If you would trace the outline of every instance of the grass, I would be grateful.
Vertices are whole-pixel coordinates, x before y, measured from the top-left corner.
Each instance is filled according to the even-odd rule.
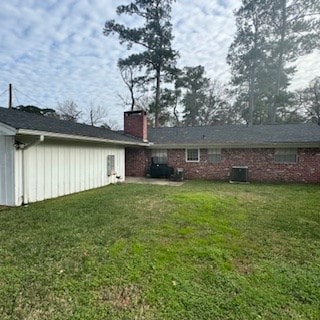
[[[36,319],[237,319],[320,319],[320,216],[319,209],[320,185],[236,185],[199,181],[192,181],[180,187],[117,184],[96,190],[34,204],[19,208],[5,208],[0,211],[0,315],[1,320]]]

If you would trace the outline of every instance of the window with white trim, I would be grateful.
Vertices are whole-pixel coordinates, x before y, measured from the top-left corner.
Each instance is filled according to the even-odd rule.
[[[200,160],[200,150],[198,149],[186,149],[186,162],[199,162]]]
[[[152,156],[153,163],[163,164],[167,164],[167,150],[165,149],[153,149],[151,153],[151,158]]]
[[[298,158],[297,153],[298,153],[296,148],[285,148],[281,149],[276,149],[275,152],[275,162],[278,163],[297,163]]]
[[[208,149],[208,163],[220,163],[221,161],[221,149],[213,148],[212,149]]]

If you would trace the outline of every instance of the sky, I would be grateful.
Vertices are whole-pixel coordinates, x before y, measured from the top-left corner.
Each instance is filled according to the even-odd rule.
[[[116,16],[116,6],[132,2],[128,0],[12,0],[1,2],[0,11],[0,106],[8,107],[8,87],[10,82],[13,87],[13,105],[35,105],[42,108],[55,108],[66,100],[73,100],[85,114],[92,104],[106,109],[109,123],[120,129],[123,124],[123,112],[127,110],[119,96],[125,97],[128,92],[121,78],[117,65],[117,60],[130,54],[125,45],[120,45],[116,36],[103,36],[103,28],[106,21],[112,19],[134,26],[136,21],[129,17]],[[172,19],[174,40],[171,46],[181,54],[177,67],[204,65],[208,77],[224,82],[230,80],[230,71],[225,59],[236,29],[233,12],[240,6],[241,0],[177,0],[172,6]],[[297,62],[297,72],[292,83],[293,89],[306,87],[309,81],[320,74],[320,55],[319,51],[300,58]]]

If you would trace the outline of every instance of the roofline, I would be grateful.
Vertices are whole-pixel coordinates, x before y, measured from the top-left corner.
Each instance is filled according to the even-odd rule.
[[[155,143],[148,146],[151,149],[175,149],[196,148],[202,149],[213,148],[235,149],[237,148],[247,149],[256,148],[320,148],[320,142],[294,142],[260,143],[211,143],[209,142],[205,144],[201,143],[197,144],[198,143],[188,144],[157,144]]]
[[[16,131],[17,130],[13,127],[2,122],[0,122],[0,132],[2,132],[6,135],[15,135]],[[1,130],[2,129],[4,130]]]
[[[140,146],[148,146],[149,144],[145,142],[138,142],[140,141],[134,142],[126,141],[109,139],[92,137],[88,136],[83,136],[66,134],[43,131],[26,129],[17,129],[15,134],[37,136],[42,135],[46,137],[54,138],[58,138],[68,140],[86,141],[99,142],[113,144],[122,145],[127,146],[125,145]]]

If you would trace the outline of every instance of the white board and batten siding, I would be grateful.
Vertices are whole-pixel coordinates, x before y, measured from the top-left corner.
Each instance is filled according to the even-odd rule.
[[[15,205],[15,194],[14,187],[15,189],[14,180],[14,137],[12,136],[0,135],[0,205],[6,205],[11,206]]]
[[[16,197],[16,202],[25,203],[34,202],[95,188],[120,181],[124,181],[125,177],[125,154],[124,147],[101,144],[77,143],[45,140],[44,142],[31,146],[23,151],[23,157],[18,156],[16,163],[22,162],[24,174],[21,175],[20,184],[22,185],[16,189],[21,194]],[[114,156],[114,167],[110,175],[110,167],[108,173],[108,155]]]

